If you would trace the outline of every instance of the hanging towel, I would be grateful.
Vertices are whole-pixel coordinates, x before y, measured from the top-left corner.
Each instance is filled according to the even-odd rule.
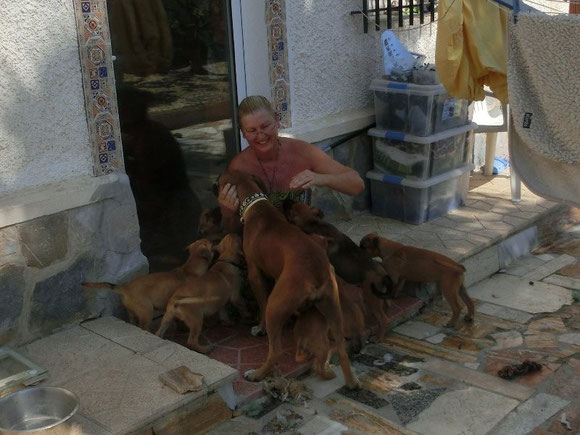
[[[580,39],[580,15],[562,15],[552,16],[539,13],[520,13],[515,24],[513,18],[509,19],[508,85],[510,97],[510,132],[509,143],[511,163],[522,180],[532,191],[541,196],[580,205],[580,51],[577,44]]]
[[[483,88],[487,84],[501,103],[508,103],[506,71],[506,58],[505,39],[506,35],[505,12],[495,4],[487,0],[440,0],[438,8],[439,14],[435,56],[437,73],[441,82],[449,94],[457,98],[472,100],[483,100],[485,96]]]

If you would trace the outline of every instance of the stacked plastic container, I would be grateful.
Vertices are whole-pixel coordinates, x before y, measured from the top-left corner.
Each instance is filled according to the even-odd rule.
[[[425,85],[377,79],[372,82],[370,89],[374,92],[376,127],[368,131],[373,138],[373,170],[367,173],[371,186],[372,213],[414,224],[420,224],[440,216],[464,204],[469,186],[469,174],[473,167],[469,162],[471,153],[467,148],[467,134],[478,126],[468,121],[468,101],[451,98],[441,84]]]

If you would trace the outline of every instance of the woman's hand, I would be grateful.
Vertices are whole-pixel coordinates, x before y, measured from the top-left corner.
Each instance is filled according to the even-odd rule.
[[[321,187],[325,185],[325,174],[320,174],[313,172],[309,170],[304,170],[296,175],[290,180],[289,187],[292,189],[307,189],[316,186]]]
[[[220,192],[218,196],[218,203],[220,207],[224,208],[233,212],[237,212],[239,205],[239,199],[238,201],[236,186],[231,184],[227,183]]]

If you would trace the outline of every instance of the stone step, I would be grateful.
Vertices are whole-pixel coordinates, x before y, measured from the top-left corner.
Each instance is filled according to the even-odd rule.
[[[63,387],[75,393],[80,398],[80,407],[74,421],[84,433],[114,434],[145,433],[150,429],[158,433],[176,433],[174,427],[209,427],[231,417],[231,412],[217,392],[227,390],[238,374],[233,368],[172,342],[164,340],[148,332],[113,317],[103,317],[56,333],[21,347],[19,351],[36,363],[48,369],[49,377],[43,384]],[[203,388],[199,391],[180,395],[161,383],[158,375],[183,365],[204,377]],[[190,430],[182,433],[196,433]]]

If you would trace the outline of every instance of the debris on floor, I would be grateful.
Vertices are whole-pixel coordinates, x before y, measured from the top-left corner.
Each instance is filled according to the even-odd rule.
[[[386,352],[382,359],[378,359],[373,361],[373,365],[378,366],[382,366],[392,361],[393,358],[391,354],[387,353]]]
[[[560,421],[562,424],[563,425],[567,427],[567,429],[571,431],[572,429],[572,427],[569,421],[567,420],[566,413],[562,413],[561,416]]]
[[[190,391],[195,392],[200,391],[203,387],[203,375],[193,373],[187,366],[180,366],[176,368],[168,371],[159,375],[159,378],[161,382],[179,394],[184,394]]]
[[[512,379],[518,376],[522,376],[532,372],[538,371],[542,369],[542,365],[534,361],[530,360],[525,360],[523,363],[515,365],[507,365],[498,371],[498,376],[504,379]]]
[[[306,400],[312,399],[310,393],[307,387],[301,382],[293,379],[289,379],[280,376],[276,377],[266,378],[263,382],[264,391],[271,396],[283,402],[289,402],[297,404],[301,404]]]
[[[285,433],[297,427],[302,421],[303,417],[296,413],[290,410],[283,410],[276,412],[276,416],[269,421],[262,429],[262,433],[271,433],[276,434]]]

